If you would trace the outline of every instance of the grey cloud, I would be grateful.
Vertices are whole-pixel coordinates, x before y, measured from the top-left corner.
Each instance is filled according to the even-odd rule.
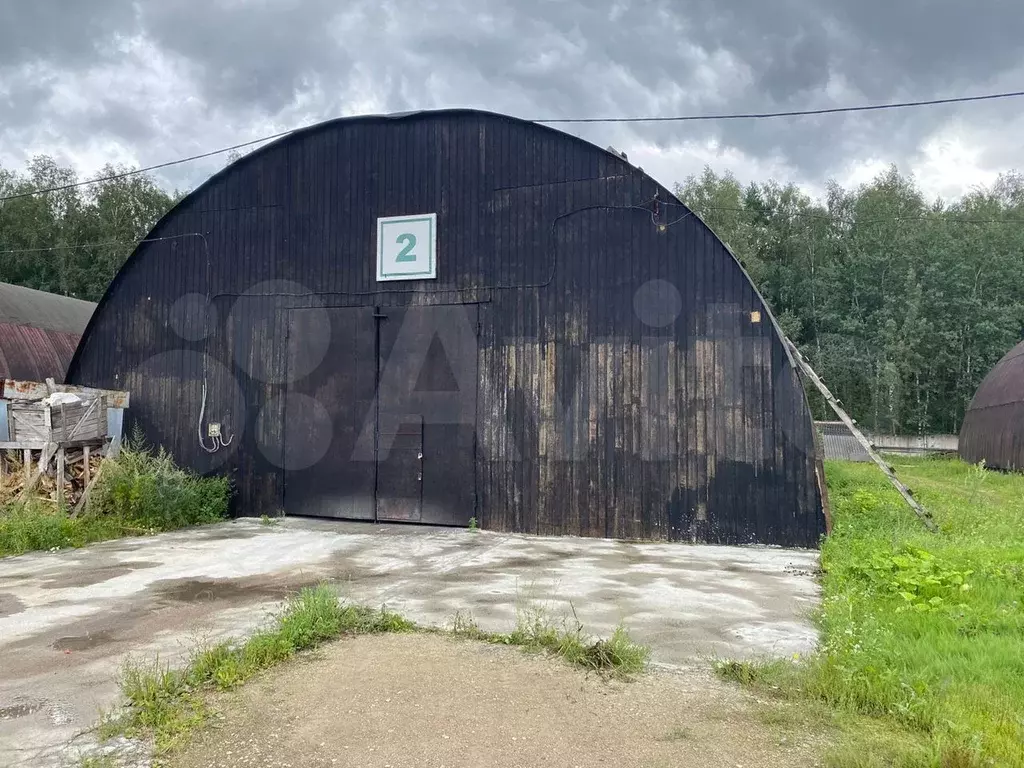
[[[199,9],[192,0],[92,0],[88,3],[5,3],[0,18],[0,77],[25,63],[44,62],[52,69],[74,71],[111,60],[117,36],[139,34],[169,59],[181,64],[206,113],[222,115],[234,125],[289,116],[300,97],[315,98],[303,114],[325,119],[346,111],[357,97],[370,95],[387,110],[463,105],[515,112],[527,118],[629,114],[757,111],[838,105],[836,101],[887,101],[987,90],[995,79],[1009,76],[1024,63],[1024,17],[1010,0],[964,3],[954,0],[778,0],[620,0],[427,1],[404,0],[258,0],[206,0]],[[632,125],[627,129],[598,126],[571,129],[603,145],[614,130],[662,146],[712,139],[755,157],[778,157],[819,183],[854,157],[912,160],[922,141],[952,115],[1008,127],[1015,112],[1001,104],[970,107],[772,121]],[[64,127],[70,143],[87,131],[114,136],[135,146],[164,145],[158,134],[165,118],[152,103],[126,104],[115,94],[101,94],[90,117]],[[38,120],[47,84],[30,83],[0,99],[0,118],[26,127]],[[826,88],[843,82],[848,92],[832,98]],[[195,134],[185,144],[208,146]],[[994,148],[985,158],[1003,159]]]
[[[319,77],[329,76],[344,80],[351,62],[345,48],[331,37],[330,24],[338,14],[339,4],[325,0],[306,2],[261,2],[249,5],[221,0],[203,3],[202,13],[196,13],[196,4],[191,0],[161,0],[143,5],[140,17],[147,36],[161,49],[184,60],[195,70],[195,80],[207,100],[220,106],[262,107],[272,113],[290,103],[297,93]]]
[[[89,0],[85,2],[67,2],[63,0],[7,0],[0,5],[0,76],[4,66],[42,60],[56,63],[63,66],[74,66],[87,63],[95,57],[105,55],[117,36],[132,34],[136,29],[135,7],[132,0]]]

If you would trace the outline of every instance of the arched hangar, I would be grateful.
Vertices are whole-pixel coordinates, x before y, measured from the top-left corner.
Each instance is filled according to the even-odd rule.
[[[1007,353],[982,380],[965,414],[959,437],[958,450],[962,459],[975,464],[983,460],[991,468],[1018,471],[1024,469],[1024,341]]]
[[[77,344],[96,306],[93,303],[7,283],[0,283],[0,378],[41,382],[48,378],[62,381]]]
[[[233,163],[187,197],[162,219],[112,282],[84,336],[68,374],[72,383],[132,391],[131,416],[148,438],[197,471],[230,473],[238,515],[289,514],[460,525],[529,533],[815,546],[824,530],[810,413],[795,367],[771,314],[740,265],[708,227],[664,188],[624,158],[549,127],[483,111],[448,110],[334,120],[290,134]]]

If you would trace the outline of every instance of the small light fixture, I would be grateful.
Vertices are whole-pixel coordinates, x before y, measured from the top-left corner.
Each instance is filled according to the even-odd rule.
[[[750,319],[752,323],[757,324],[761,322],[761,314],[759,310],[753,310],[750,314]]]
[[[664,232],[667,230],[667,226],[664,224],[659,224],[658,227],[659,232]]]

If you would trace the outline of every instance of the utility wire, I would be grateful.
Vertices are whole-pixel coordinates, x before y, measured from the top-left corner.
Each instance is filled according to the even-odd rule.
[[[291,129],[281,132],[211,151],[154,165],[133,169],[115,174],[63,185],[29,191],[0,197],[0,203],[11,200],[26,198],[42,194],[64,191],[103,182],[117,180],[218,155],[287,136],[299,129]]]
[[[997,100],[1024,97],[1024,90],[980,95],[880,104],[788,111],[753,113],[737,113],[650,117],[547,118],[531,121],[540,124],[591,123],[627,123],[765,119],[888,110]],[[0,203],[7,201],[67,190],[103,182],[117,180],[226,153],[283,137],[309,126],[291,129],[207,152],[111,175],[54,187],[44,188],[0,197]]]
[[[157,237],[153,237],[124,241],[109,241],[71,245],[66,245],[20,249],[0,250],[0,255],[49,252],[55,251],[116,246],[129,246],[136,247],[141,244],[176,240],[186,237],[200,237],[205,241],[205,237],[200,233],[183,233],[185,234]]]
[[[903,102],[801,110],[753,113],[736,113],[651,117],[589,118],[573,118],[534,120],[538,123],[618,123],[663,122],[764,119],[875,111],[987,101],[1024,97],[1024,91],[1014,91],[989,94]]]
[[[807,212],[786,212],[774,214],[778,217],[790,216],[832,221],[843,224],[858,225],[882,223],[898,223],[918,221],[929,221],[937,223],[976,224],[1024,224],[1024,218],[984,219],[933,216],[919,216],[854,219]],[[171,236],[136,240],[110,241],[31,248],[0,250],[0,255],[36,253],[93,248],[120,246],[136,247],[142,244],[176,239],[181,236]],[[694,208],[671,222],[665,222],[663,226],[671,226],[692,215],[715,211],[757,214],[759,212],[748,209],[733,207],[712,207],[700,209]],[[641,208],[641,206],[612,206],[598,205],[594,208]],[[680,204],[662,201],[663,204],[681,207],[687,207]]]

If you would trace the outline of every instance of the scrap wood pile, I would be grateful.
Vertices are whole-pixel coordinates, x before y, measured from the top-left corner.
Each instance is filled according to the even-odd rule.
[[[0,504],[13,500],[31,498],[47,501],[56,505],[59,501],[56,462],[50,461],[44,473],[38,474],[40,451],[35,451],[28,473],[21,451],[0,451]],[[64,465],[63,502],[72,507],[78,505],[91,481],[99,475],[101,465],[105,457],[101,451],[94,451],[82,447],[67,449]],[[86,454],[88,454],[88,469],[86,465]],[[30,486],[34,479],[35,485]]]
[[[0,503],[15,500],[37,499],[73,509],[73,516],[81,510],[102,471],[103,457],[116,455],[120,442],[120,426],[123,409],[128,406],[128,393],[60,385],[49,379],[44,384],[3,379],[0,394]]]

